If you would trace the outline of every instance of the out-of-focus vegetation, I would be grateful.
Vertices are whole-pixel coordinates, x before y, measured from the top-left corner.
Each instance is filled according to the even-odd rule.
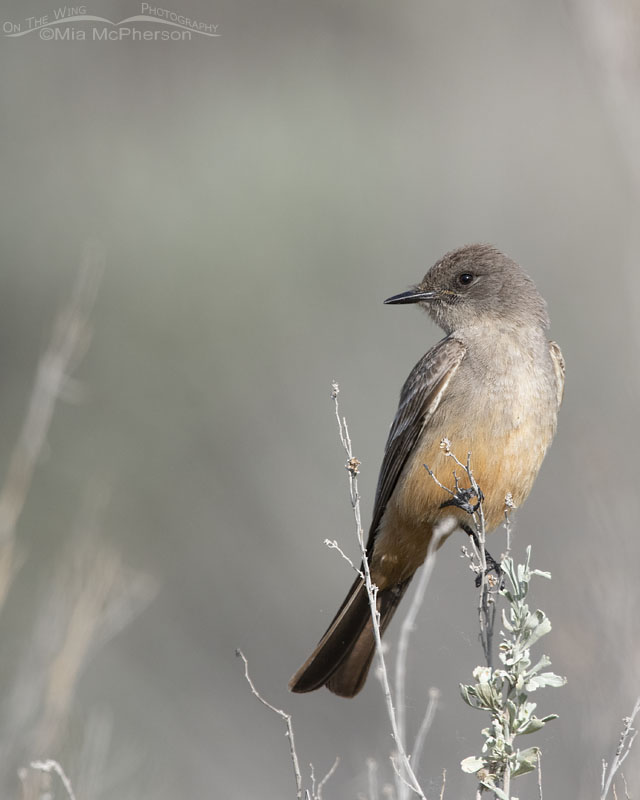
[[[349,798],[366,789],[366,758],[386,758],[389,742],[383,704],[375,681],[349,703],[324,693],[292,697],[286,680],[326,625],[351,578],[348,567],[322,544],[327,535],[357,553],[328,393],[331,379],[339,379],[358,455],[366,525],[383,446],[402,380],[440,333],[414,309],[383,308],[382,299],[414,283],[445,250],[469,241],[491,241],[525,265],[549,303],[553,332],[567,359],[567,388],[557,436],[527,505],[515,515],[514,549],[533,541],[537,560],[554,573],[542,605],[552,620],[553,668],[570,680],[555,704],[561,718],[541,734],[546,792],[555,796],[595,796],[601,765],[638,693],[639,660],[637,495],[638,273],[631,235],[637,226],[637,196],[615,101],[609,102],[592,28],[572,7],[548,2],[435,2],[222,0],[213,5],[193,0],[175,10],[219,27],[220,38],[178,42],[44,41],[35,35],[3,40],[0,52],[2,139],[0,315],[0,453],[5,477],[54,319],[70,294],[86,240],[101,241],[107,263],[91,320],[93,336],[67,400],[59,402],[16,531],[21,560],[0,616],[2,708],[42,716],[44,700],[27,709],[19,688],[42,625],[60,633],[56,616],[41,616],[57,574],[75,598],[73,563],[95,587],[114,563],[158,592],[142,613],[83,653],[82,670],[60,672],[69,705],[56,746],[7,730],[6,781],[31,758],[58,757],[74,780],[79,798],[291,797],[290,766],[277,724],[255,706],[233,653],[240,645],[264,694],[293,713],[301,759],[323,774],[339,753],[342,759],[325,795]],[[457,690],[478,660],[474,587],[453,537],[442,550],[413,643],[407,726],[418,725],[430,685],[441,689],[441,705],[420,766],[423,786],[438,793],[445,766],[448,797],[464,796],[472,785],[458,764],[477,744]],[[7,0],[1,14],[12,22],[54,11],[44,1]],[[140,13],[136,3],[100,0],[86,12],[118,20]],[[86,556],[92,510],[98,509],[100,546],[110,554],[104,562]],[[631,756],[624,768],[631,788],[640,786],[639,760]],[[82,777],[88,747],[94,755],[93,774]]]

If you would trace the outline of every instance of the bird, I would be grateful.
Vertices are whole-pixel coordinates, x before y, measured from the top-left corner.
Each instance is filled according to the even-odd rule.
[[[415,364],[401,390],[398,409],[389,432],[378,479],[366,551],[372,581],[377,587],[377,605],[381,635],[387,628],[417,569],[423,564],[436,526],[446,517],[454,517],[455,527],[468,529],[468,512],[451,504],[445,487],[453,482],[449,453],[469,455],[472,473],[481,492],[486,533],[503,522],[506,498],[517,508],[527,498],[555,432],[564,389],[565,365],[559,345],[546,337],[550,323],[545,301],[529,276],[518,263],[490,244],[471,244],[450,251],[435,263],[417,285],[384,301],[388,305],[416,304],[424,309],[446,335]],[[325,687],[340,697],[354,697],[364,685],[376,649],[366,584],[360,572],[330,625],[309,658],[291,678],[288,688],[298,694]],[[471,488],[467,475],[459,479],[461,487]],[[429,477],[425,464],[442,485]]]

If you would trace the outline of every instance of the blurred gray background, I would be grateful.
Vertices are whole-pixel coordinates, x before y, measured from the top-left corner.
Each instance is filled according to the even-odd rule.
[[[375,680],[352,702],[328,694],[290,696],[286,683],[330,621],[352,579],[347,564],[322,544],[327,535],[356,553],[346,478],[328,391],[336,378],[362,472],[360,484],[367,523],[382,451],[402,380],[440,333],[417,309],[385,308],[381,300],[415,282],[446,250],[472,241],[491,241],[524,265],[549,303],[553,332],[567,360],[567,385],[558,434],[529,501],[515,517],[515,554],[532,542],[534,566],[553,571],[553,581],[535,583],[533,603],[546,610],[555,628],[542,647],[569,684],[541,695],[539,711],[561,715],[540,734],[545,792],[551,797],[599,797],[600,759],[614,752],[621,724],[639,692],[638,381],[638,175],[632,161],[637,94],[624,95],[637,73],[639,37],[624,52],[602,40],[597,1],[575,5],[550,2],[217,0],[181,2],[168,8],[219,27],[220,37],[178,42],[42,41],[37,34],[3,39],[0,51],[2,160],[0,308],[0,454],[6,472],[55,315],[70,294],[86,241],[100,242],[107,262],[92,317],[93,339],[76,373],[75,402],[59,401],[15,532],[21,559],[1,614],[0,698],[4,706],[3,787],[17,793],[16,769],[36,757],[57,757],[84,798],[287,798],[296,794],[282,723],[251,696],[233,650],[243,648],[259,690],[292,714],[301,761],[323,775],[338,754],[342,759],[324,797],[353,798],[366,793],[367,758],[378,760],[381,783],[392,778],[388,757],[392,744],[380,689]],[[462,704],[457,687],[480,661],[473,583],[454,536],[442,550],[412,646],[408,718],[415,732],[431,685],[443,694],[420,771],[427,794],[438,797],[443,767],[447,772],[447,798],[472,797],[476,782],[459,771],[459,760],[478,751],[485,719]],[[83,546],[86,507],[101,509],[89,538],[118,557],[126,588],[142,580],[141,596],[111,629],[76,656],[62,710],[49,676],[75,607],[75,581],[58,577]],[[58,580],[68,615],[46,657],[33,653],[37,630],[53,630],[51,591]],[[4,0],[3,22],[52,12],[46,0]],[[116,21],[140,12],[139,3],[95,1],[86,11]],[[55,736],[39,735],[45,704],[58,708]],[[624,765],[630,789],[640,793],[640,752]],[[519,797],[538,797],[534,782],[521,780]],[[621,32],[638,23],[619,5]],[[102,559],[85,557],[102,575]],[[24,681],[27,660],[36,678]]]

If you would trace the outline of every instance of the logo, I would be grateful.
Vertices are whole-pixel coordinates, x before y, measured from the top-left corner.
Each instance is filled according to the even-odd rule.
[[[16,38],[34,35],[46,41],[191,41],[194,36],[212,37],[220,37],[219,25],[196,20],[166,8],[157,7],[149,3],[140,3],[140,13],[116,22],[101,16],[89,14],[85,5],[74,7],[62,6],[40,17],[28,17],[22,22],[6,21],[2,23],[2,32],[6,38]]]

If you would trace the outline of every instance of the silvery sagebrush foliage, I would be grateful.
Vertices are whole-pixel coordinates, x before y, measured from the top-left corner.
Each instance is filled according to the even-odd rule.
[[[542,610],[531,611],[526,601],[531,577],[536,576],[551,579],[550,573],[530,568],[531,547],[527,547],[525,564],[515,564],[510,556],[503,558],[501,565],[506,581],[499,593],[507,601],[508,607],[502,610],[502,625],[499,656],[502,666],[494,669],[487,666],[477,666],[473,673],[476,684],[460,686],[463,699],[473,708],[491,713],[491,724],[481,732],[484,738],[481,756],[470,756],[461,762],[462,771],[477,775],[480,784],[491,791],[501,800],[511,800],[509,793],[510,779],[536,769],[540,752],[537,746],[520,749],[516,744],[516,737],[536,732],[558,715],[552,714],[540,718],[535,715],[537,704],[529,699],[532,692],[545,687],[560,687],[566,683],[566,679],[546,670],[552,664],[548,656],[543,655],[533,664],[530,650],[551,628],[551,623]]]

